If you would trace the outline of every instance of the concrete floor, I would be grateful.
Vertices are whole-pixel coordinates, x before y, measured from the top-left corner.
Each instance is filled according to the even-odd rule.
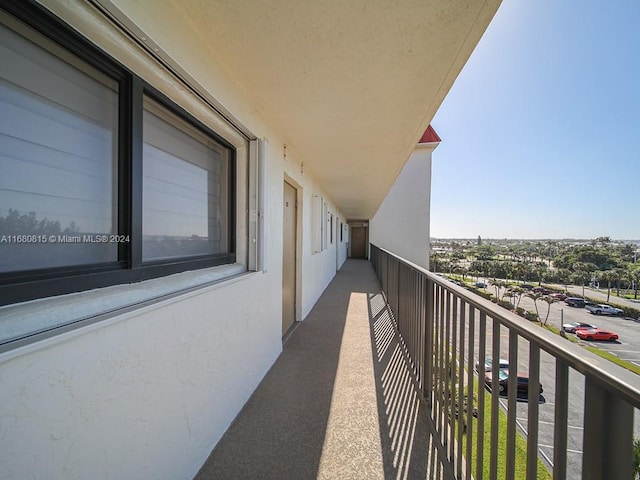
[[[441,464],[440,447],[411,378],[403,351],[371,265],[368,261],[350,259],[339,271],[305,320],[301,322],[285,342],[282,353],[204,464],[195,480],[232,480],[379,479],[453,479],[449,464]]]

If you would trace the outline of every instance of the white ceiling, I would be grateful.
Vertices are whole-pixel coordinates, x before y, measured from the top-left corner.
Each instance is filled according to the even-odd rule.
[[[314,177],[348,219],[366,219],[373,216],[499,6],[500,0],[270,0],[157,0],[146,2],[148,16],[157,15],[160,5],[172,3],[171,12],[183,16],[180,23],[190,25],[189,35],[194,34],[252,101],[252,105],[283,137],[288,149]],[[144,2],[116,0],[123,10],[134,9],[139,13]]]

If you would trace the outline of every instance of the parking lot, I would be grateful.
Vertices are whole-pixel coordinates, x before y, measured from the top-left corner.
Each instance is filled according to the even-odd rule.
[[[591,314],[584,308],[569,307],[562,300],[551,305],[549,318],[547,323],[561,329],[561,323],[585,322],[606,330],[613,331],[619,335],[619,340],[615,342],[606,342],[598,341],[588,342],[580,340],[581,343],[608,351],[622,359],[640,366],[640,324],[635,319],[613,316],[599,316]],[[528,310],[534,311],[533,299],[524,297],[519,305]],[[538,307],[543,321],[546,314],[547,304],[542,301],[538,301]]]
[[[583,322],[617,333],[620,340],[613,342],[594,341],[590,342],[579,340],[581,344],[589,345],[610,352],[622,359],[640,366],[640,324],[634,320],[618,317],[597,316],[590,313],[585,309],[570,307],[561,301],[551,305],[547,323],[559,328],[562,323]],[[581,479],[582,461],[582,445],[584,402],[584,377],[577,371],[570,369],[569,382],[569,398],[567,468],[567,479]],[[540,379],[545,392],[540,396],[539,415],[539,448],[540,456],[548,465],[553,465],[553,457],[555,406],[555,359],[542,351],[540,362]],[[518,427],[526,435],[528,430],[527,421],[528,404],[525,398],[518,401],[516,415]],[[519,371],[528,372],[529,346],[527,341],[520,339],[518,345],[518,361]],[[508,333],[506,329],[500,329],[501,358],[508,359]],[[533,299],[523,298],[519,306],[535,312]],[[538,300],[540,315],[544,321],[547,309],[547,303]],[[636,436],[640,436],[640,415],[636,412],[635,425]],[[490,352],[491,344],[491,327],[489,323],[486,347],[486,352]],[[505,397],[501,399],[502,408],[507,409],[507,401]]]

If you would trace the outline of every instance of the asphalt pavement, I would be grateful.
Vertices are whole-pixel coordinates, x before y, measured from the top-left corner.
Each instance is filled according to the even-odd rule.
[[[558,328],[564,323],[585,322],[618,333],[619,342],[579,342],[608,351],[620,358],[640,366],[640,322],[630,318],[599,316],[593,315],[583,308],[568,307],[563,301],[551,304],[547,322]],[[567,480],[581,479],[584,402],[584,375],[570,368],[569,381],[569,398],[567,468]],[[543,351],[540,360],[540,378],[544,391],[540,398],[539,413],[539,453],[545,464],[553,465],[553,433],[555,414],[555,358]],[[528,405],[526,399],[520,399],[517,404],[517,424],[521,432],[526,435],[528,431],[527,419]],[[519,371],[528,372],[529,346],[527,341],[520,338],[518,344],[518,361]],[[508,359],[508,329],[500,329],[501,358]],[[605,303],[606,293],[584,290],[588,297]],[[535,311],[533,300],[523,296],[519,306],[531,311]],[[538,301],[539,314],[544,321],[547,313],[547,302]],[[487,327],[486,353],[491,351],[491,321]],[[636,412],[634,429],[636,436],[640,436],[640,415]],[[569,293],[581,296],[582,287],[576,287],[580,292],[569,287]],[[501,401],[503,408],[507,410],[507,400],[505,396]],[[623,304],[617,297],[610,297],[616,300],[609,303]],[[485,290],[494,294],[496,289],[490,286]],[[640,309],[640,304],[628,301],[633,306]],[[480,346],[476,337],[476,356]],[[476,316],[477,326],[480,319]]]

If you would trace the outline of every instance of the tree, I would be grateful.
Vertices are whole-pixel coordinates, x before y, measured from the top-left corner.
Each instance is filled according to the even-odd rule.
[[[509,284],[505,281],[501,280],[496,280],[495,277],[492,281],[492,285],[493,285],[496,291],[496,298],[501,301],[503,297],[506,292],[506,288]],[[504,288],[502,295],[500,295],[500,291]]]
[[[635,264],[631,264],[628,270],[627,274],[632,283],[632,287],[634,291],[634,299],[638,299],[638,292],[640,281],[640,265]]]
[[[609,302],[610,297],[611,285],[611,281],[615,279],[616,277],[616,273],[612,270],[604,270],[606,271],[602,271],[596,272],[596,276],[598,279],[603,280],[607,282],[607,298],[606,302]]]
[[[573,264],[573,272],[572,281],[577,285],[582,285],[582,296],[585,296],[584,288],[586,283],[590,280],[592,274],[596,269],[595,265],[587,263],[581,262],[577,262]]]
[[[616,268],[612,270],[612,279],[616,281],[616,293],[619,298],[620,296],[620,283],[622,278],[624,278],[626,271],[620,268]]]
[[[507,288],[506,294],[512,299],[512,303],[514,304],[515,309],[517,309],[522,298],[526,291],[523,288],[515,286],[514,286]]]
[[[571,278],[571,271],[567,269],[563,268],[559,269],[557,269],[556,274],[557,272],[558,281],[559,279],[563,285],[564,283],[565,291],[566,292],[568,288],[568,283],[570,282]]]
[[[534,301],[534,305],[536,312],[536,316],[539,322],[540,320],[540,316],[538,306],[538,300],[542,298],[543,294],[539,293],[530,292],[525,294],[526,297],[530,298]]]
[[[547,302],[547,310],[544,322],[541,322],[542,326],[547,324],[550,312],[551,305],[557,301],[556,299],[547,295],[546,295],[542,297],[542,299],[546,304]]]

